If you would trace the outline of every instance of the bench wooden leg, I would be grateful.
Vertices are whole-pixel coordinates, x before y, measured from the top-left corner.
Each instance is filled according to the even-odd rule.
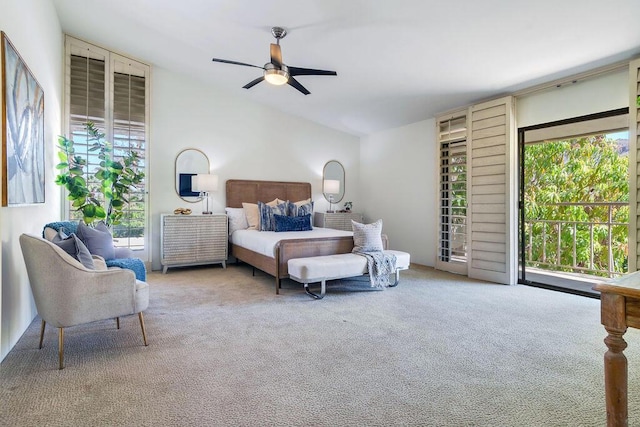
[[[315,299],[323,299],[326,291],[326,280],[322,280],[321,283],[321,291],[319,295],[310,291],[308,286],[309,284],[308,283],[304,283],[305,292],[309,295],[313,297]]]

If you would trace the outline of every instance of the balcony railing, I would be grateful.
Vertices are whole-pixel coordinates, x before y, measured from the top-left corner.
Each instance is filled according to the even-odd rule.
[[[611,278],[626,273],[628,254],[628,225],[629,211],[627,202],[603,202],[599,203],[561,203],[542,206],[540,210],[546,218],[525,220],[526,258],[526,266],[540,268],[546,270],[585,274]],[[563,213],[565,218],[581,218],[581,220],[571,220],[563,219]]]

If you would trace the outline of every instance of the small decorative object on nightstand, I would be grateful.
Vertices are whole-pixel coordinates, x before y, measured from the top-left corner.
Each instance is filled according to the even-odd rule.
[[[359,213],[349,212],[314,212],[314,226],[318,227],[336,229],[347,231],[352,231],[352,227],[351,220],[362,223],[363,221],[363,215]]]

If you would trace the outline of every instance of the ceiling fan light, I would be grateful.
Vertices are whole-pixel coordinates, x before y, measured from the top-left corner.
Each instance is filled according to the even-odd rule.
[[[289,78],[289,74],[283,70],[275,69],[267,69],[264,73],[264,77],[267,82],[274,85],[282,85],[287,83]]]

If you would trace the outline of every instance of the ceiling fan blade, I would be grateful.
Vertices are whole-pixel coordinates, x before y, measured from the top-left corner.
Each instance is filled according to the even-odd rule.
[[[283,68],[282,67],[282,55],[280,45],[271,43],[270,46],[270,51],[271,63],[279,69]]]
[[[257,68],[264,69],[264,67],[254,65],[240,62],[228,60],[213,58],[212,61],[215,62],[225,63],[229,64],[245,66],[253,67]]]
[[[287,83],[305,95],[307,95],[311,93],[295,79],[291,76],[289,78]]]
[[[264,80],[264,76],[260,76],[262,77],[257,78],[244,86],[242,88],[249,89]]]
[[[314,69],[304,68],[289,66],[288,68],[290,76],[309,75],[326,75],[337,76],[337,73],[334,71],[320,70]]]

